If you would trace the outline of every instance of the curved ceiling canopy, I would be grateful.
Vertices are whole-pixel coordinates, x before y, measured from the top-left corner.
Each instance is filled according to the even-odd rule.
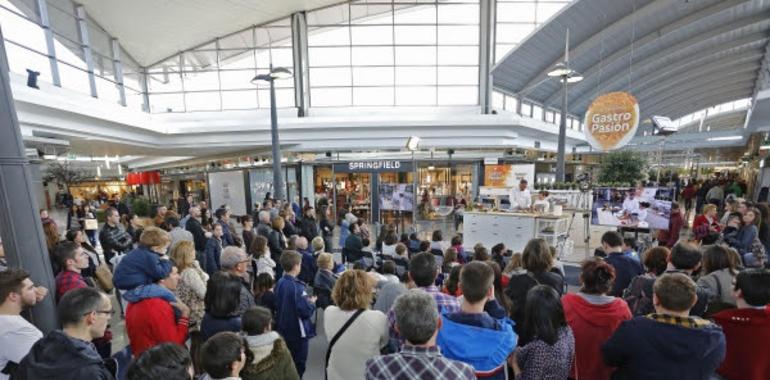
[[[570,44],[570,66],[585,76],[583,81],[569,86],[569,114],[582,115],[592,100],[600,94],[613,91],[627,91],[638,98],[643,119],[655,115],[663,115],[674,119],[712,105],[732,100],[751,97],[754,92],[763,57],[770,41],[770,2],[758,0],[579,0],[572,3],[530,36],[495,66],[492,73],[495,88],[512,95],[520,95],[550,107],[561,108],[561,84],[556,80],[546,80],[548,71],[563,59],[565,31],[569,28]]]

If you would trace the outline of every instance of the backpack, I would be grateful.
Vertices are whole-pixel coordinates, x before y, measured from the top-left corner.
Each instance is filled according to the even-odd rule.
[[[644,275],[633,278],[628,287],[623,292],[623,299],[626,301],[633,316],[641,316],[646,315],[655,311],[652,299],[653,291],[653,285],[656,278]]]

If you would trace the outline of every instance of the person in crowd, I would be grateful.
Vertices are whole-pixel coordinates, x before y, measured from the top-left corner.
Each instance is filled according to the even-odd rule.
[[[205,313],[201,323],[201,331],[203,339],[206,340],[217,333],[224,331],[229,331],[236,332],[240,331],[241,317],[238,313],[238,309],[240,302],[240,294],[242,290],[242,286],[241,279],[236,275],[228,272],[220,271],[214,273],[210,278],[207,284],[206,293],[204,301],[205,307]]]
[[[127,380],[133,380],[159,379],[168,380],[192,380],[194,373],[191,356],[187,349],[181,345],[173,343],[162,343],[145,350],[142,354],[137,356],[136,360],[130,365],[127,371]]]
[[[414,232],[409,235],[409,243],[407,244],[406,245],[408,249],[410,255],[414,253],[418,253],[419,251],[420,239],[419,241],[417,233]]]
[[[189,210],[193,204],[193,195],[189,193],[185,196],[179,198],[177,206],[177,211],[178,215],[183,217],[189,214]]]
[[[63,329],[52,331],[33,345],[28,355],[22,359],[13,379],[26,380],[70,380],[92,379],[99,380],[111,380],[115,377],[107,368],[91,341],[104,335],[113,312],[110,297],[91,286],[70,291],[64,295],[57,306],[57,315]]]
[[[320,253],[317,258],[317,265],[318,269],[313,282],[315,288],[323,289],[327,290],[331,293],[334,288],[337,278],[333,272],[334,264],[333,256],[328,253]]]
[[[361,238],[364,239],[370,239],[371,235],[371,232],[368,225],[363,218],[358,218],[356,222],[359,228],[359,233]]]
[[[275,282],[272,276],[267,273],[262,273],[257,276],[255,283],[255,301],[257,305],[268,308],[274,315],[276,310],[276,297],[273,290]]]
[[[116,209],[119,213],[119,215],[125,215],[130,213],[130,211],[126,201],[122,201],[120,193],[115,193],[117,194],[114,194],[112,202],[110,202],[110,207],[112,207]]]
[[[138,242],[139,238],[144,227],[138,215],[133,213],[129,213],[120,216],[120,225],[122,225],[131,238],[134,243]]]
[[[330,210],[328,206],[319,206],[319,226],[320,232],[324,242],[325,247],[331,251],[333,242],[332,238],[334,233],[334,225],[330,219]]]
[[[623,290],[627,288],[633,278],[644,273],[644,269],[638,261],[625,255],[622,251],[623,240],[620,234],[614,231],[609,231],[604,233],[601,239],[602,247],[607,256],[606,261],[614,267],[616,275],[613,287],[609,294],[613,296],[622,296]]]
[[[524,328],[528,335],[527,339],[528,343],[517,348],[511,361],[516,380],[543,379],[564,379],[568,377],[575,353],[575,341],[572,330],[567,323],[559,295],[553,288],[546,285],[537,285],[528,291],[527,295]]]
[[[340,218],[340,234],[338,243],[340,247],[345,247],[347,239],[350,234],[352,225],[357,223],[357,217],[351,213],[346,213],[343,218]]]
[[[550,193],[546,190],[539,191],[535,200],[533,204],[533,209],[540,212],[544,213],[548,213],[551,207],[549,197]]]
[[[609,339],[600,347],[605,364],[617,368],[612,378],[637,379],[663,378],[670,379],[707,379],[712,376],[724,358],[726,343],[722,329],[708,321],[691,315],[690,310],[697,301],[696,286],[690,277],[683,273],[666,273],[655,279],[653,301],[656,312],[645,316],[640,316],[622,323]]]
[[[770,305],[770,272],[766,269],[748,269],[738,274],[735,280],[734,293],[738,309],[725,310],[714,315],[714,321],[721,326],[724,332],[727,344],[725,359],[717,371],[722,376],[728,379],[735,379],[758,380],[770,378],[770,347],[766,343],[770,338],[770,314],[766,305]]]
[[[223,248],[235,244],[234,234],[235,232],[231,230],[229,223],[230,217],[230,210],[223,207],[216,210],[214,215],[217,220],[215,224],[218,224],[222,226],[222,235],[221,239]]]
[[[262,210],[257,213],[258,223],[256,227],[256,233],[258,236],[262,236],[268,239],[272,230],[270,215],[269,211]]]
[[[518,187],[513,189],[509,195],[510,205],[511,210],[519,210],[529,209],[532,203],[532,197],[530,192],[528,188],[528,181],[522,178],[520,182]]]
[[[88,255],[84,253],[82,247],[75,243],[70,241],[65,241],[58,244],[55,249],[54,255],[62,270],[57,274],[55,279],[56,289],[55,301],[59,302],[63,295],[68,292],[75,289],[94,286],[93,279],[82,276],[82,271],[88,268],[89,264],[89,260]]]
[[[32,307],[47,295],[47,289],[37,286],[31,281],[29,273],[22,269],[13,268],[0,272],[0,380],[9,380],[9,374],[13,373],[23,358],[27,355],[34,344],[43,337],[43,333],[19,314]]]
[[[168,212],[168,208],[163,205],[157,206],[155,218],[154,216],[153,221],[155,227],[162,228],[165,222],[165,218],[166,218]]]
[[[452,268],[456,266],[462,265],[458,261],[458,256],[457,251],[454,247],[450,247],[445,250],[443,257],[442,268],[442,273],[450,273]]]
[[[240,379],[241,372],[246,365],[253,359],[253,355],[249,349],[245,339],[235,332],[223,331],[213,336],[205,342],[201,348],[201,364],[206,374],[200,380],[231,380]]]
[[[299,234],[300,232],[299,224],[294,213],[291,209],[290,204],[285,204],[284,209],[279,212],[279,216],[284,219],[284,226],[282,230],[283,234],[288,237]]]
[[[643,264],[646,269],[645,273],[637,276],[632,279],[628,287],[623,291],[623,298],[627,303],[631,311],[634,316],[645,315],[654,312],[654,307],[652,301],[653,286],[655,279],[666,271],[670,254],[670,250],[667,247],[657,246],[646,251],[644,255],[644,260]]]
[[[156,297],[149,297],[136,302],[128,303],[125,320],[126,332],[129,338],[132,354],[136,357],[140,355],[146,350],[160,343],[169,342],[180,344],[184,344],[187,338],[189,322],[190,310],[183,302],[178,301],[173,304],[162,298]],[[160,280],[156,283],[172,292],[176,291],[180,277],[176,266],[174,266],[166,278]]]
[[[386,314],[376,310],[369,310],[372,303],[374,281],[366,272],[359,270],[350,270],[344,272],[337,281],[331,294],[335,305],[327,307],[324,313],[324,330],[329,339],[336,339],[333,346],[329,347],[328,360],[326,368],[327,378],[352,379],[359,379],[364,377],[365,364],[367,360],[379,354],[381,349],[387,345],[389,340]],[[354,321],[343,332],[342,329],[350,320]]]
[[[556,247],[552,246],[549,246],[549,252],[552,258],[552,263],[550,271],[562,277],[562,279],[565,275],[564,264],[559,260],[559,256]]]
[[[609,380],[612,373],[612,368],[604,365],[599,348],[612,334],[623,321],[631,319],[632,315],[626,302],[619,298],[607,295],[611,289],[615,276],[615,269],[605,261],[598,258],[591,258],[582,263],[580,279],[581,287],[578,292],[564,295],[562,301],[566,320],[573,332],[575,341],[575,350],[578,354],[570,372],[570,378],[577,379],[584,379]]]
[[[56,247],[60,240],[61,240],[59,235],[58,228],[55,223],[51,222],[44,222],[43,225],[43,231],[46,242],[46,246],[54,276],[60,272],[61,270],[55,258],[54,253]]]
[[[523,259],[521,253],[513,253],[510,260],[507,265],[503,270],[503,276],[508,278],[507,284],[512,276],[526,274],[526,270],[523,267]]]
[[[443,239],[443,234],[441,230],[434,230],[431,237],[430,252],[435,255],[442,256],[445,249]]]
[[[725,204],[722,217],[719,220],[720,224],[725,225],[727,224],[727,220],[730,214],[737,212],[738,205],[738,201],[734,198],[730,198],[725,200]]]
[[[496,318],[509,317],[512,304],[505,294],[505,290],[507,287],[509,279],[502,275],[502,269],[496,262],[491,261],[484,262],[492,268],[494,275],[493,285],[494,289],[494,299],[487,302],[485,309],[489,314]]]
[[[722,232],[722,227],[717,219],[717,206],[708,204],[703,207],[703,213],[695,217],[692,227],[693,235],[696,240],[700,240],[704,237],[710,234],[718,234]]]
[[[78,245],[82,248],[84,253],[88,256],[88,268],[82,270],[81,274],[85,277],[95,278],[96,274],[96,269],[102,262],[100,256],[96,250],[89,242],[85,233],[81,230],[73,230],[66,231],[65,239]]]
[[[399,278],[397,275],[396,263],[392,260],[386,260],[382,262],[382,267],[381,269],[383,278],[389,282],[400,282]]]
[[[440,314],[457,312],[461,309],[457,298],[443,293],[435,286],[435,282],[440,270],[436,264],[434,255],[429,252],[423,252],[414,255],[409,263],[409,269],[408,273],[409,281],[414,283],[414,286],[423,290],[432,296],[435,300]],[[388,321],[391,343],[399,348],[403,343],[401,336],[396,329],[396,318],[395,311],[391,310],[388,314]]]
[[[271,277],[275,277],[275,272],[276,262],[271,257],[267,238],[260,235],[256,235],[253,241],[250,250],[253,256],[256,260],[257,272],[255,273],[255,277],[263,273],[268,273]]]
[[[309,297],[306,292],[306,285],[297,278],[301,269],[301,255],[294,251],[286,250],[281,254],[280,261],[284,274],[277,283],[275,288],[276,302],[276,329],[285,339],[290,350],[299,375],[303,375],[305,371],[305,365],[307,360],[309,339],[315,336],[315,329],[311,322],[311,317],[315,310],[316,296]]]
[[[398,242],[396,233],[393,231],[388,231],[382,240],[382,245],[381,252],[383,256],[388,256],[392,257],[396,255],[395,251],[396,245],[400,242]]]
[[[765,249],[766,254],[770,253],[770,206],[766,203],[757,203],[755,206],[760,213],[761,218],[758,227],[758,237],[760,241],[763,245]]]
[[[458,263],[462,264],[468,261],[467,255],[462,245],[463,244],[463,240],[461,235],[456,235],[452,237],[450,243],[452,248],[454,248],[457,253],[457,259]],[[446,263],[446,258],[445,261]]]
[[[189,208],[189,218],[185,225],[185,229],[192,234],[196,253],[196,260],[198,260],[202,268],[205,268],[204,251],[205,253],[208,238],[206,232],[203,228],[201,222],[201,214],[200,209],[196,204]]]
[[[495,299],[494,282],[494,270],[484,262],[474,261],[464,265],[460,273],[460,286],[463,292],[463,301],[458,312],[442,314],[442,327],[438,333],[437,343],[445,357],[466,363],[472,366],[477,376],[492,379],[504,379],[506,375],[504,370],[507,359],[516,346],[517,336],[513,330],[512,322],[506,317],[496,318],[485,312],[485,306],[487,302]]]
[[[77,204],[73,204],[68,210],[66,221],[66,229],[69,230],[73,229],[80,230],[84,227],[82,223],[82,220],[79,215],[81,212],[80,208]]]
[[[724,199],[724,191],[721,183],[717,183],[710,189],[706,195],[706,199],[708,203],[715,205],[720,208]]]
[[[506,251],[506,247],[503,243],[499,243],[492,246],[491,251],[491,260],[497,263],[501,267],[499,268],[504,268],[505,266],[504,256]]]
[[[166,253],[170,244],[170,238],[168,233],[157,227],[147,227],[140,237],[140,245],[125,256],[115,270],[113,280],[115,287],[121,290],[131,291],[145,285],[154,284],[167,277],[171,270],[172,265]],[[166,299],[170,302],[176,302],[173,297]]]
[[[222,251],[221,258],[221,262],[222,270],[230,273],[238,277],[241,283],[240,299],[236,314],[241,315],[247,310],[257,305],[256,304],[248,281],[245,277],[250,260],[247,254],[240,248],[233,246],[228,246]]]
[[[322,253],[326,252],[326,248],[325,243],[322,237],[320,236],[315,236],[310,243],[312,250],[313,257],[317,259],[318,255]]]
[[[120,224],[120,216],[117,209],[112,208],[105,209],[105,223],[99,234],[99,239],[105,260],[112,269],[113,266],[112,257],[128,252],[133,246],[133,238],[123,228]]]
[[[442,290],[443,293],[451,296],[458,297],[462,296],[462,291],[459,283],[460,281],[460,273],[463,266],[459,265],[450,270],[448,277],[444,283],[444,286]]]
[[[165,225],[171,228],[169,232],[170,241],[169,250],[173,249],[176,244],[182,241],[187,241],[194,242],[194,238],[192,233],[188,231],[181,227],[179,219],[176,215],[172,215],[172,213],[168,213],[165,219]]]
[[[473,367],[465,363],[444,357],[436,343],[437,336],[442,325],[441,310],[436,301],[434,296],[421,289],[412,289],[397,298],[392,310],[395,320],[395,328],[405,340],[404,345],[398,353],[373,357],[367,360],[365,366],[365,379],[370,380],[401,380],[424,379],[449,379],[464,380],[477,379]]]
[[[92,210],[91,206],[86,202],[81,206],[79,218],[82,219],[83,227],[91,246],[96,247],[97,243],[96,235],[97,229],[91,229],[87,228],[86,220],[96,220],[95,214]]]
[[[274,262],[279,263],[283,250],[287,248],[287,243],[286,238],[282,232],[285,222],[283,218],[277,217],[272,219],[272,229],[269,234],[268,243],[271,253],[270,255]],[[275,269],[276,278],[280,277],[282,273],[282,269],[279,264]]]
[[[350,224],[350,233],[347,238],[344,245],[344,249],[347,253],[347,258],[349,262],[354,262],[358,261],[361,257],[361,252],[364,247],[360,227],[357,223]]]
[[[380,311],[386,314],[390,311],[397,297],[407,292],[407,285],[405,282],[408,277],[405,272],[403,275],[398,277],[399,282],[387,281],[379,283],[379,287],[373,309]]]
[[[623,238],[622,250],[623,254],[637,261],[640,261],[639,254],[638,256],[636,245],[636,240],[633,238]]]
[[[303,236],[298,236],[296,251],[302,255],[301,270],[298,278],[305,283],[312,286],[318,269],[316,264],[316,260],[312,250],[308,248],[308,240]]]
[[[248,254],[253,255],[251,248],[254,240],[257,235],[254,229],[254,222],[252,216],[247,214],[242,216],[239,220],[242,226],[242,234],[243,246]]]
[[[472,257],[472,261],[487,261],[491,259],[490,256],[489,252],[485,246],[478,244],[474,249],[473,255]]]
[[[316,237],[320,235],[318,229],[318,223],[316,219],[316,213],[314,208],[309,207],[304,210],[304,214],[302,219],[300,223],[300,235],[304,237],[308,241],[312,241]]]
[[[42,207],[39,211],[40,218],[42,224],[50,223],[54,223],[55,225],[55,221],[51,218],[47,209],[42,209]]]
[[[709,315],[717,312],[717,308],[721,309],[735,307],[736,303],[736,299],[732,292],[733,284],[738,273],[735,262],[731,258],[731,254],[726,247],[719,245],[702,246],[703,255],[701,275],[696,284],[705,289],[712,295],[708,309]]]
[[[224,243],[222,239],[223,235],[223,228],[221,224],[217,223],[213,225],[212,235],[207,241],[201,265],[210,277],[217,271],[221,269],[221,261],[220,261]]]
[[[209,276],[204,272],[195,258],[195,250],[192,242],[186,241],[182,241],[173,248],[170,255],[178,269],[180,277],[176,289],[175,293],[179,300],[190,308],[189,319],[189,325],[191,329],[199,329],[205,310],[205,302],[204,304],[207,283]]]
[[[242,317],[242,329],[250,351],[254,354],[253,360],[246,363],[241,373],[241,377],[246,380],[296,380],[300,379],[285,341],[278,333],[271,329],[273,314],[268,308],[258,306],[247,310]]]
[[[552,257],[547,243],[542,239],[531,239],[526,245],[522,254],[523,269],[527,270],[525,274],[511,276],[507,287],[505,293],[511,301],[511,319],[515,322],[514,329],[519,337],[519,344],[520,346],[526,343],[527,334],[523,334],[525,312],[527,293],[533,287],[540,284],[547,285],[553,288],[561,295],[564,290],[564,282],[563,277],[549,271],[552,266]]]
[[[724,238],[725,242],[738,251],[742,257],[744,266],[749,267],[761,266],[764,262],[764,251],[760,257],[753,249],[754,242],[758,238],[759,226],[761,219],[761,213],[755,208],[749,208],[742,218],[742,224],[738,231],[731,233],[725,233]]]

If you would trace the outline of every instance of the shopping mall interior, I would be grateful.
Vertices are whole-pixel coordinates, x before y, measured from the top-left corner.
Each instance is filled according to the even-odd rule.
[[[198,219],[203,241],[195,240],[195,264],[208,273],[209,244],[219,244],[214,271],[223,270],[226,247],[236,246],[254,262],[242,276],[242,294],[260,306],[258,254],[252,251],[256,234],[265,237],[277,297],[290,274],[280,275],[286,251],[294,249],[316,269],[305,282],[305,296],[318,296],[319,251],[330,253],[337,281],[362,268],[373,281],[369,307],[382,298],[388,250],[401,241],[407,248],[406,264],[397,266],[404,290],[416,287],[408,261],[421,251],[430,251],[437,261],[436,292],[444,292],[452,279],[447,248],[458,263],[493,259],[507,286],[497,297],[515,294],[511,273],[527,273],[532,241],[542,241],[554,251],[550,267],[559,269],[564,293],[583,294],[588,264],[607,253],[606,234],[617,232],[643,272],[651,270],[646,260],[657,247],[694,246],[703,254],[703,266],[689,272],[699,291],[716,264],[706,260],[711,244],[739,254],[730,274],[768,270],[764,245],[770,249],[770,165],[770,2],[763,0],[226,0],[216,1],[0,0],[0,268],[23,268],[35,284],[49,291],[21,314],[44,335],[61,328],[61,275],[70,268],[60,243],[82,232],[92,253],[89,285],[101,289],[112,302],[111,344],[102,357],[120,364],[110,376],[127,379],[126,365],[141,367],[126,312],[137,286],[118,286],[118,263],[109,260],[146,248],[141,230],[160,226],[176,245],[174,223],[189,231],[189,219]],[[463,378],[459,373],[415,372],[375,376],[368,360],[382,352],[397,356],[403,340],[394,326],[396,306],[385,308],[391,337],[364,358],[360,350],[334,356],[329,344],[351,313],[327,319],[325,309],[344,303],[336,288],[329,287],[329,307],[312,297],[314,337],[299,318],[305,361],[273,304],[273,326],[288,343],[298,379],[365,378]],[[606,358],[604,372],[581,372],[577,356],[588,346],[572,321],[565,294],[563,309],[574,335],[569,375],[547,365],[552,377],[527,374],[525,332],[516,327],[520,345],[489,373],[470,362],[475,376],[497,378],[608,378],[612,371],[640,374]],[[201,296],[200,314],[181,338],[153,340],[145,349],[167,341],[183,346],[195,377],[207,372],[200,317],[215,307]],[[700,378],[770,379],[770,365],[748,362],[752,373],[735,371],[729,364],[732,353],[727,325],[727,354]],[[125,251],[104,246],[110,228],[137,233]],[[20,359],[27,378],[63,378],[36,375],[26,354],[14,359],[0,351],[0,365]],[[516,324],[525,300],[500,302]],[[637,318],[635,299],[626,298],[630,277],[617,294]],[[463,292],[460,269],[456,270],[451,298]],[[447,358],[457,353],[445,347],[447,339],[438,328],[438,344]],[[249,372],[248,363],[240,374],[244,379],[277,377]],[[6,329],[0,326],[0,347],[13,344]],[[770,338],[770,306],[760,331]],[[9,295],[7,281],[0,277],[0,297]],[[612,267],[615,285],[622,281],[619,266]],[[717,327],[715,310],[703,319]],[[109,222],[114,207],[122,221]],[[219,223],[228,239],[216,237]],[[720,291],[732,292],[733,278]]]

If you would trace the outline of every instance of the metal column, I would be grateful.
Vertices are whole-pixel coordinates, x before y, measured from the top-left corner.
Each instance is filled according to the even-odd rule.
[[[113,59],[114,79],[116,83],[117,88],[119,92],[119,104],[125,107],[127,105],[126,101],[126,97],[123,77],[123,73],[121,57],[121,51],[119,43],[117,39],[111,37],[111,47]]]
[[[480,30],[479,37],[479,103],[482,114],[490,114],[492,106],[492,92],[493,86],[491,72],[491,67],[494,63],[492,59],[494,51],[495,41],[494,37],[496,20],[495,12],[496,8],[496,0],[480,0],[480,21],[479,26]]]
[[[555,180],[559,182],[564,182],[565,178],[566,134],[567,110],[567,103],[568,85],[567,76],[563,76],[561,79],[563,87],[561,117],[559,128],[558,142],[557,157],[556,178]]]
[[[149,92],[148,79],[149,81],[147,70],[146,68],[142,68],[142,72],[140,76],[140,82],[142,89],[142,97],[143,103],[142,107],[145,112],[150,113],[150,107]]]
[[[309,100],[308,40],[306,12],[297,12],[292,15],[291,23],[292,31],[293,63],[295,98],[295,105],[297,109],[298,117],[308,116]]]
[[[90,92],[91,96],[95,98],[98,97],[94,72],[94,66],[93,57],[90,45],[89,33],[87,26],[85,8],[81,5],[75,6],[79,34],[81,42],[81,45],[87,67],[88,79],[89,77]]]
[[[11,90],[7,57],[1,31],[0,32],[0,153],[0,221],[0,229],[7,259],[10,267],[21,267],[29,272],[34,283],[44,286],[49,289],[49,295],[30,310],[31,322],[45,333],[58,328],[54,298],[55,284],[38,212],[39,206],[34,196],[35,192],[32,183],[31,165],[26,156]]]
[[[51,72],[51,79],[53,84],[58,87],[61,87],[61,83],[58,65],[56,58],[55,46],[53,32],[50,25],[50,20],[46,0],[36,0],[36,7],[44,33],[46,41],[47,51]]]

